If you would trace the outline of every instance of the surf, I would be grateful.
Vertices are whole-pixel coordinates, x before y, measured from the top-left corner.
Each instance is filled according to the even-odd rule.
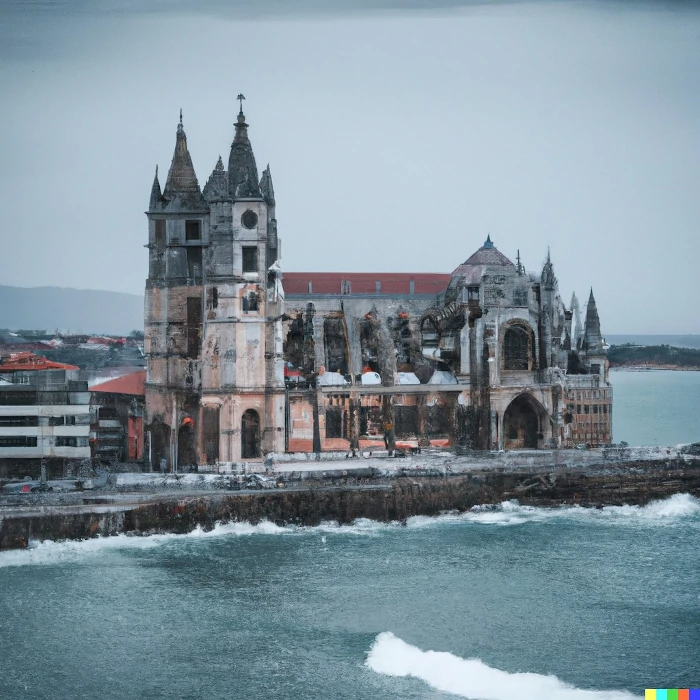
[[[416,678],[436,690],[449,693],[470,700],[543,700],[632,700],[638,697],[626,691],[579,689],[562,681],[555,676],[535,673],[511,673],[489,666],[478,659],[465,659],[448,652],[426,651],[407,643],[390,632],[381,632],[375,639],[368,653],[365,665],[374,672],[387,676]]]

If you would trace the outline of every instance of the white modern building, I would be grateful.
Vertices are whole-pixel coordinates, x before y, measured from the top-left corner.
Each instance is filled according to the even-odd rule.
[[[42,460],[46,463],[50,474],[58,475],[71,463],[90,458],[89,434],[90,428],[90,396],[86,382],[78,380],[79,367],[53,362],[28,352],[21,352],[6,356],[0,366],[0,477],[29,475],[38,476]]]

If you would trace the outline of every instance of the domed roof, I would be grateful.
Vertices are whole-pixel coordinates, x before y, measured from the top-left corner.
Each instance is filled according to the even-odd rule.
[[[493,266],[510,267],[515,268],[514,264],[494,246],[489,235],[483,246],[481,247],[464,262],[453,271],[452,275],[464,275],[471,271],[471,268],[478,266]]]

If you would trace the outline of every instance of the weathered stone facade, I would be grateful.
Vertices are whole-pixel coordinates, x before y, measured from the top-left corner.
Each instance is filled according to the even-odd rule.
[[[366,447],[384,443],[385,432],[403,447],[452,446],[458,449],[529,449],[611,444],[612,393],[598,315],[592,292],[588,303],[585,325],[572,329],[573,312],[563,304],[549,254],[540,274],[527,273],[521,263],[513,264],[489,239],[450,275],[434,275],[444,291],[435,296],[418,275],[317,275],[313,273],[287,273],[285,280],[287,314],[293,318],[287,336],[285,359],[302,367],[302,379],[313,380],[313,372],[339,372],[349,377],[317,380],[312,399],[288,381],[290,414],[288,449],[309,450],[315,402],[322,449]],[[313,346],[300,365],[299,343]],[[378,374],[377,386],[368,385],[366,378]]]
[[[273,188],[269,167],[259,179],[243,113],[239,113],[227,169],[220,158],[204,189],[200,191],[181,122],[170,172],[162,194],[156,173],[148,212],[150,269],[146,288],[145,349],[148,360],[146,407],[152,465],[174,468],[262,458],[265,453],[450,446],[459,449],[530,449],[611,443],[612,398],[604,343],[592,291],[582,327],[576,298],[565,308],[549,254],[540,274],[528,273],[497,250],[490,239],[450,275],[287,273],[282,280]]]
[[[176,147],[166,185],[162,194],[156,173],[149,206],[149,271],[145,299],[145,349],[148,365],[146,389],[147,431],[150,437],[150,459],[155,468],[181,469],[202,464],[260,458],[264,453],[284,450],[285,398],[282,353],[282,324],[284,305],[280,275],[276,265],[278,254],[274,193],[268,168],[260,183],[243,113],[239,113],[227,173],[220,158],[203,191],[199,189],[181,120],[177,130]]]

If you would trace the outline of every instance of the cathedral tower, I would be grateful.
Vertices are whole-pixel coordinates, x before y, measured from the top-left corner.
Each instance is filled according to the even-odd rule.
[[[282,323],[284,299],[279,270],[274,195],[269,167],[260,182],[242,108],[238,115],[226,171],[220,157],[202,191],[199,186],[188,148],[181,116],[177,129],[175,150],[166,184],[161,194],[157,171],[149,201],[149,275],[146,285],[145,310],[145,350],[148,366],[146,405],[152,465],[178,471],[206,464],[261,459],[264,453],[284,451],[284,386],[282,352]]]

